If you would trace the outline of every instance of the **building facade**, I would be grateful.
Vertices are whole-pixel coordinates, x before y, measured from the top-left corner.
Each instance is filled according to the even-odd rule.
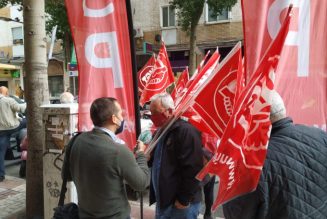
[[[12,6],[8,6],[0,9],[0,86],[5,86],[9,88],[9,92],[12,96],[16,94],[16,90],[20,87],[24,90],[24,77],[29,73],[24,71],[24,40],[23,19],[21,6]],[[48,67],[48,76],[50,99],[57,99],[61,93],[69,88],[69,79],[67,75],[65,75],[65,69],[64,58],[62,54],[63,49],[59,40],[54,45],[53,54],[54,54],[53,58],[49,60]],[[48,52],[50,46],[51,40],[48,36]]]
[[[170,0],[156,0],[148,1],[132,0],[132,10],[135,33],[135,42],[137,50],[138,69],[142,67],[151,54],[152,50],[157,51],[160,45],[161,39],[165,42],[172,67],[174,72],[180,72],[188,65],[189,51],[189,37],[178,25],[178,19],[175,11],[169,4]],[[239,0],[236,5],[229,10],[225,10],[220,16],[214,16],[209,6],[205,4],[204,9],[197,28],[197,47],[196,51],[197,57],[197,62],[200,62],[208,50],[214,51],[218,45],[222,58],[226,56],[233,46],[239,41],[243,41],[241,5]]]

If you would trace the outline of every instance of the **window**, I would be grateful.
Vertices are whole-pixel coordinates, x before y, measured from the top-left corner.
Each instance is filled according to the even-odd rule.
[[[162,9],[162,27],[170,27],[175,26],[175,8],[174,10],[172,6],[163,6]]]
[[[218,14],[218,16],[214,13],[212,8],[207,4],[206,5],[206,21],[210,23],[211,22],[228,21],[230,17],[229,16],[229,11],[226,9],[223,10],[221,14]]]
[[[13,40],[13,44],[23,44],[23,32],[22,27],[14,27],[16,28],[12,28],[12,34]]]

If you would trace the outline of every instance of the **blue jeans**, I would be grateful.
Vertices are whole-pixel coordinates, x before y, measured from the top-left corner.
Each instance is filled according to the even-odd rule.
[[[10,138],[12,134],[24,128],[26,128],[26,119],[23,119],[20,123],[18,127],[14,129],[8,130],[4,130],[0,131],[0,177],[4,177],[5,175],[5,168],[4,163],[5,155],[8,147],[9,149],[10,145]]]
[[[199,214],[201,203],[199,202],[200,203],[195,203],[191,204],[188,208],[182,209],[178,209],[173,205],[171,205],[164,209],[160,209],[160,212],[156,211],[156,219],[197,219],[197,217]]]

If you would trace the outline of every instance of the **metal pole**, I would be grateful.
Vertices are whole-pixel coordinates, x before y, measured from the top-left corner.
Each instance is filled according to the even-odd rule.
[[[139,136],[141,132],[140,113],[139,105],[138,90],[137,70],[136,63],[135,44],[134,44],[133,23],[131,9],[131,4],[130,0],[126,0],[126,7],[128,22],[129,29],[130,43],[131,54],[132,68],[133,79],[134,97],[135,114],[135,118],[136,136]],[[143,195],[141,191],[140,193],[140,215],[141,219],[143,219]]]

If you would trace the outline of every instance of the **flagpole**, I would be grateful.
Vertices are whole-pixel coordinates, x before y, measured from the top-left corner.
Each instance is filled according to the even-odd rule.
[[[133,22],[131,10],[131,4],[130,0],[126,0],[126,8],[128,23],[129,32],[130,40],[130,45],[131,55],[132,67],[133,83],[134,97],[135,117],[135,122],[136,138],[140,135],[141,131],[140,114],[139,102],[138,93],[138,85],[137,72],[136,61],[135,46],[134,41],[133,26]],[[141,219],[143,219],[143,195],[141,191],[140,193],[140,213]]]

